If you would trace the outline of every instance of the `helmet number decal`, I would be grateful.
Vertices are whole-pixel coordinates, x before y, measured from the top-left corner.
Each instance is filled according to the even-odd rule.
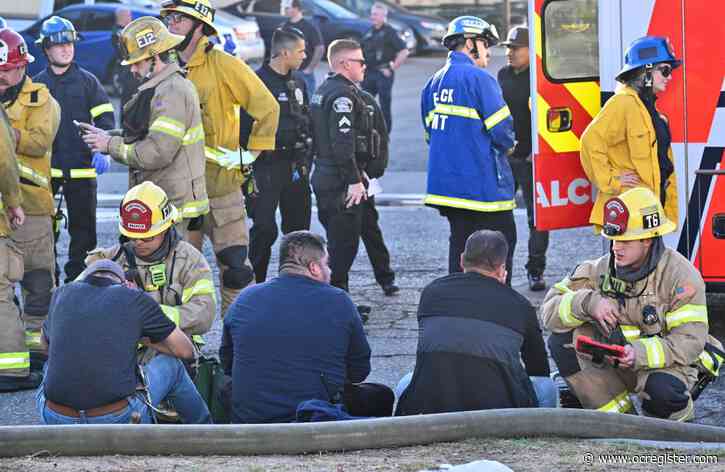
[[[136,35],[136,41],[139,48],[144,48],[157,42],[157,38],[153,30],[149,29],[145,29],[141,31]]]
[[[202,15],[206,17],[211,15],[211,9],[207,6],[197,1],[194,7],[194,9],[200,13]]]
[[[658,212],[647,214],[643,214],[643,229],[650,229],[655,228],[660,226],[660,217]]]
[[[9,50],[8,46],[7,45],[4,41],[0,40],[0,65],[4,65],[8,62]]]

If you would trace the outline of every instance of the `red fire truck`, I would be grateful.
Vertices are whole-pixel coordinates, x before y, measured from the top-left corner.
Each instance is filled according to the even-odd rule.
[[[537,137],[533,141],[537,228],[545,230],[586,226],[593,202],[593,189],[579,163],[580,135],[616,88],[615,75],[621,69],[625,50],[632,40],[647,35],[669,37],[677,57],[683,59],[683,66],[675,70],[667,91],[658,101],[658,107],[669,119],[680,200],[678,230],[665,238],[666,245],[677,249],[699,269],[711,292],[725,292],[725,210],[725,166],[721,166],[725,146],[725,2],[706,0],[535,0],[529,2],[529,21],[531,32],[532,129]]]

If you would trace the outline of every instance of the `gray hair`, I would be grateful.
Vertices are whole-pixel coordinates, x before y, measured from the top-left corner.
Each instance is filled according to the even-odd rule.
[[[387,17],[389,10],[387,6],[384,3],[376,2],[371,6],[371,11],[376,9],[382,12],[384,16],[386,16]]]
[[[279,273],[307,271],[310,263],[315,262],[320,262],[325,256],[327,252],[325,239],[321,236],[310,231],[304,230],[290,232],[282,238],[279,250]]]
[[[503,234],[499,231],[485,230],[480,230],[475,232],[467,239],[463,253],[462,264],[464,268],[476,268],[491,272],[497,270],[501,265],[505,265],[507,259],[509,246],[507,241]]]

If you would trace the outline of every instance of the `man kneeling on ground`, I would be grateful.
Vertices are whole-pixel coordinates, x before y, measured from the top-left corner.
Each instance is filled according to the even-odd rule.
[[[407,415],[488,409],[524,407],[557,407],[557,396],[549,372],[546,350],[535,311],[527,299],[506,285],[508,244],[501,231],[479,230],[468,237],[460,262],[464,273],[455,273],[433,281],[422,292],[418,310],[419,334],[416,365],[413,373],[405,376],[396,389],[400,397],[395,415]]]
[[[126,281],[121,267],[108,259],[92,263],[75,281],[56,290],[52,299],[47,321],[43,325],[42,338],[49,351],[45,377],[36,395],[37,406],[44,424],[70,424],[153,423],[153,407],[165,400],[171,402],[185,423],[201,424],[210,422],[210,413],[179,359],[192,359],[194,354],[192,343],[174,323],[165,316],[160,306],[142,291]],[[139,342],[161,352],[139,371],[136,361],[136,352]]]
[[[225,319],[220,355],[227,374],[232,376],[231,422],[236,423],[274,423],[295,421],[297,407],[301,402],[314,399],[343,404],[350,414],[356,416],[391,416],[394,397],[391,389],[383,385],[366,383],[360,384],[369,374],[371,353],[357,309],[345,291],[331,286],[326,243],[322,237],[308,231],[296,231],[283,236],[280,247],[279,276],[267,282],[246,288],[231,306]]]

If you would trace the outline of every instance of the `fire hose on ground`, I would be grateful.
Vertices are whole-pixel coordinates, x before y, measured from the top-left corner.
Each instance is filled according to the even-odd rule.
[[[725,443],[725,428],[629,415],[597,412],[589,410],[537,408],[489,410],[375,419],[317,423],[226,425],[86,425],[51,426],[0,426],[0,456],[15,457],[45,452],[55,456],[146,455],[184,455],[188,456],[231,455],[295,454],[411,446],[478,438],[554,437],[589,439],[629,439],[688,442]]]

